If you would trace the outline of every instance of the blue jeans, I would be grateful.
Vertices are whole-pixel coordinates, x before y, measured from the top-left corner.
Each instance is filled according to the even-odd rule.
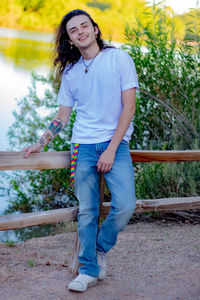
[[[122,140],[116,152],[114,163],[111,170],[104,174],[105,179],[112,196],[110,213],[102,224],[100,229],[98,231],[98,224],[100,197],[99,192],[99,182],[100,174],[97,170],[97,162],[100,156],[106,149],[110,141],[94,144],[79,144],[78,154],[75,175],[75,194],[79,201],[78,228],[80,246],[79,261],[81,265],[79,272],[90,276],[97,277],[99,272],[99,267],[97,263],[97,250],[106,253],[116,244],[118,234],[128,222],[134,211],[136,199],[135,197],[134,172],[128,144],[126,141]]]

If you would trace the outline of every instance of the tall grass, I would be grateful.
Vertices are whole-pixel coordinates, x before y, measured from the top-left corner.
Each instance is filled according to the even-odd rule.
[[[134,121],[135,129],[131,142],[131,148],[136,149],[182,150],[193,149],[199,149],[200,144],[200,44],[195,40],[182,42],[175,40],[173,21],[168,20],[164,11],[155,9],[154,13],[156,17],[146,27],[142,26],[142,22],[138,19],[136,23],[131,27],[127,27],[125,33],[127,41],[123,48],[127,50],[135,61],[140,87],[140,92],[137,99],[137,108]],[[136,176],[136,192],[138,199],[146,198],[150,199],[154,198],[173,197],[196,196],[200,194],[200,165],[198,161],[197,163],[155,164],[151,163],[135,164]]]
[[[135,184],[136,190],[136,195],[138,199],[155,199],[177,197],[191,197],[200,196],[200,166],[199,162],[190,162],[186,163],[153,163],[135,164],[136,177],[135,175],[136,180]]]
[[[174,26],[172,21],[168,20],[163,10],[155,10],[155,22],[151,21],[148,26],[144,27],[139,19],[131,28],[127,26],[125,34],[127,42],[123,48],[127,50],[135,61],[140,87],[140,92],[137,101],[137,110],[135,118],[135,131],[131,145],[135,148],[143,148],[188,149],[192,149],[196,143],[199,148],[200,134],[200,66],[200,48],[198,43],[194,41],[186,42],[176,41],[174,34]]]

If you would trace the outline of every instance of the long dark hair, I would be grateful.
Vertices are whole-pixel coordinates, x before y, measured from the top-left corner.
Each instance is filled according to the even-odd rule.
[[[78,9],[71,11],[63,17],[62,21],[57,29],[55,37],[54,62],[54,66],[56,70],[57,77],[61,76],[67,64],[71,63],[72,67],[79,59],[81,55],[80,51],[74,45],[72,48],[69,42],[69,37],[66,29],[66,25],[69,20],[73,17],[79,15],[86,15],[90,20],[93,26],[98,28],[98,31],[96,39],[98,45],[100,49],[101,50],[107,48],[114,48],[110,46],[109,46],[105,43],[101,37],[102,35],[98,25],[94,21],[88,13],[82,10]]]

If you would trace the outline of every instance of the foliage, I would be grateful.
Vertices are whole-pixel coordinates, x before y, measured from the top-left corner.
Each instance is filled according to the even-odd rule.
[[[129,52],[135,63],[140,84],[140,92],[137,101],[137,110],[135,118],[135,131],[131,143],[131,147],[141,149],[190,149],[199,146],[200,134],[200,104],[199,100],[200,96],[200,52],[196,42],[192,45],[185,42],[177,42],[175,38],[173,29],[174,25],[166,16],[164,10],[154,10],[155,20],[144,27],[139,18],[132,28],[127,27],[125,33],[127,41],[123,48]]]
[[[196,42],[200,42],[200,34],[199,36],[200,30],[200,9],[192,9],[187,13],[185,15],[185,35],[184,39],[188,41],[192,41],[195,40]]]
[[[29,89],[28,95],[21,99],[17,100],[16,99],[19,110],[13,113],[16,121],[13,124],[8,133],[10,141],[10,146],[21,151],[21,147],[27,146],[31,144],[36,142],[41,134],[55,115],[57,109],[57,105],[56,101],[58,89],[58,83],[55,83],[54,78],[51,73],[48,78],[32,73],[32,85]],[[50,144],[45,147],[44,151],[51,150],[69,150],[69,142],[67,142],[68,131],[68,127],[58,136]],[[38,92],[42,90],[44,92]],[[72,115],[73,117],[74,111]]]
[[[31,170],[14,172],[11,176],[10,184],[10,188],[7,190],[9,198],[9,205],[6,212],[9,213],[14,211],[29,212],[40,209],[46,209],[62,207],[67,207],[73,205],[76,200],[74,197],[73,193],[67,192],[69,185],[69,170],[63,169],[57,170]],[[14,112],[15,120],[8,133],[11,149],[20,150],[26,146],[27,146],[36,142],[44,131],[56,113],[56,98],[58,87],[55,83],[52,75],[46,78],[32,74],[32,88],[29,89],[29,95],[18,101],[19,110]],[[75,116],[75,112],[73,110],[68,126],[63,130],[61,134],[54,139],[50,144],[44,147],[44,151],[54,150],[55,151],[65,151],[70,149],[70,141],[71,133]],[[46,86],[46,87],[43,97],[38,95],[39,85]]]
[[[26,69],[30,70],[31,69],[35,69],[39,67],[43,67],[50,66],[52,62],[52,57],[50,57],[50,44],[46,42],[30,40],[26,39],[10,38],[5,38],[1,37],[0,40],[0,55],[4,54],[2,55],[8,60],[13,62],[14,60],[15,67],[23,70]]]
[[[34,259],[30,259],[25,262],[27,263],[29,267],[34,267],[35,265],[35,260]]]
[[[45,0],[20,0],[19,2],[22,6],[24,11],[32,11],[30,12],[39,11],[43,6],[44,8],[45,2]]]
[[[94,1],[88,1],[86,4],[90,7],[98,8],[102,11],[106,11],[104,10],[111,8],[111,4],[108,2],[101,2],[97,0],[92,0]]]
[[[132,149],[169,150],[199,149],[200,145],[200,88],[200,53],[198,44],[193,41],[193,44],[184,42],[180,43],[175,39],[173,22],[168,20],[163,10],[154,10],[155,17],[153,22],[144,27],[139,19],[133,27],[126,27],[126,33],[127,42],[125,48],[130,54],[135,61],[140,87],[140,91],[137,100],[137,108],[134,123],[135,130],[131,142]],[[138,199],[153,199],[158,198],[196,196],[200,194],[200,165],[196,162],[191,163],[178,163],[174,164],[160,163],[135,164],[135,174],[136,194]]]
[[[152,13],[154,18],[145,11],[145,17],[150,20],[146,26],[138,17],[133,27],[127,27],[125,32],[126,40],[125,48],[134,60],[137,70],[140,87],[140,91],[137,97],[137,108],[134,120],[135,130],[130,145],[133,149],[157,149],[161,150],[172,149],[199,149],[200,141],[200,107],[199,72],[200,52],[197,43],[176,42],[174,30],[174,24],[163,11],[155,7]],[[66,196],[69,181],[68,170],[45,170],[43,171],[24,171],[20,173],[16,172],[12,177],[9,193],[10,202],[9,211],[19,211],[28,212],[34,210],[71,206],[75,201],[73,195]],[[14,113],[16,121],[9,130],[10,144],[12,148],[21,150],[24,146],[34,143],[39,137],[55,114],[56,106],[56,99],[59,83],[55,83],[52,75],[46,78],[33,74],[32,86],[27,97],[18,101],[18,111]],[[200,193],[199,179],[200,169],[198,163],[189,163],[185,164],[174,164],[173,166],[166,164],[135,164],[136,176],[136,194],[138,198],[157,198],[179,196],[196,196]],[[69,150],[71,133],[75,116],[73,111],[69,126],[46,147],[44,151],[53,150]],[[46,89],[43,95],[39,95],[38,90],[39,85],[44,85]],[[109,193],[105,196],[109,199]]]
[[[123,30],[127,24],[132,25],[138,17],[140,20],[143,13],[147,13],[151,14],[151,18],[155,17],[151,13],[151,7],[147,1],[141,0],[105,0],[107,1],[99,0],[67,0],[69,1],[61,0],[15,0],[9,1],[5,0],[1,0],[0,5],[0,26],[5,27],[10,27],[28,29],[32,30],[52,32],[60,22],[64,14],[73,9],[79,8],[88,11],[94,18],[100,26],[101,29],[104,34],[104,38],[108,40],[111,38],[116,41],[124,41]],[[186,23],[191,19],[187,14],[174,17],[173,11],[170,7],[166,7],[166,12],[168,19],[174,18],[176,39],[184,39]],[[194,9],[190,11],[197,23],[198,18]],[[145,17],[143,20],[143,25],[147,25],[149,20]],[[162,4],[163,0],[159,2]]]
[[[197,162],[188,162],[186,163],[173,163],[173,165],[170,163],[155,163],[135,164],[135,182],[136,194],[138,199],[155,199],[177,197],[194,197],[200,195],[200,164]]]
[[[5,243],[6,246],[11,247],[15,247],[15,242],[11,240],[6,240]]]

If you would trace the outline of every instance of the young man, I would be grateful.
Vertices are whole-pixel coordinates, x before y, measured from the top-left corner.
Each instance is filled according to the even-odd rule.
[[[131,122],[135,109],[136,88],[138,88],[137,77],[134,64],[129,55],[124,51],[107,46],[101,38],[101,33],[98,26],[86,12],[81,10],[74,10],[65,15],[58,29],[56,39],[56,57],[54,63],[62,77],[58,98],[59,109],[57,114],[37,144],[24,148],[25,158],[32,152],[38,152],[62,130],[69,120],[72,108],[75,104],[77,113],[72,135],[72,153],[74,148],[78,151],[75,175],[75,193],[79,201],[78,230],[81,249],[79,255],[80,268],[78,277],[69,284],[68,289],[78,291],[85,291],[87,287],[97,283],[97,279],[102,280],[106,277],[106,259],[105,255],[116,243],[118,234],[128,222],[135,208],[134,173],[128,145],[133,130]],[[99,201],[99,182],[100,172],[104,172],[104,176],[112,196],[110,213],[98,231]]]

